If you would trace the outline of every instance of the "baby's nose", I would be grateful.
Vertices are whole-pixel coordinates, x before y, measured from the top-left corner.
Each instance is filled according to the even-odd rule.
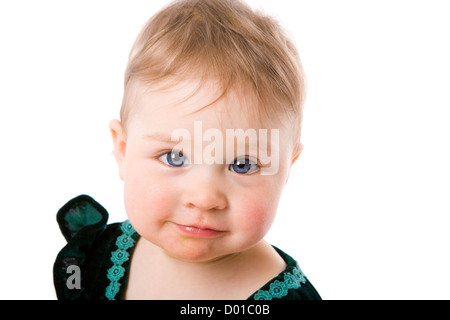
[[[226,208],[228,204],[227,196],[223,187],[220,182],[216,180],[211,177],[204,177],[202,178],[198,177],[194,181],[188,182],[182,196],[183,205],[189,208],[196,208],[202,211],[214,210],[222,210]]]

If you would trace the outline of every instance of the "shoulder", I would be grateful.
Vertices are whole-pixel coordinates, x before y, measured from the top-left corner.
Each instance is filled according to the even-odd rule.
[[[273,246],[276,251],[283,259],[286,263],[286,268],[276,277],[267,283],[259,290],[252,295],[249,299],[262,300],[271,300],[275,299],[290,300],[321,300],[320,296],[314,287],[301,270],[296,260],[289,255],[278,248]]]
[[[114,244],[116,236],[119,230],[120,223],[116,223],[107,225],[108,215],[107,211],[98,203],[92,198],[86,195],[81,195],[67,202],[57,213],[57,221],[63,235],[67,241],[67,243],[58,254],[55,261],[53,269],[54,285],[58,299],[70,299],[95,298],[95,288],[99,282],[106,282],[103,270],[107,267],[108,263],[110,248]],[[71,275],[75,274],[74,270],[78,271],[79,279],[75,279],[73,285],[68,285]]]

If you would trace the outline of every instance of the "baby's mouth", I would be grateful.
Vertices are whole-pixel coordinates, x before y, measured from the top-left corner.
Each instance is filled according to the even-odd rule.
[[[201,226],[189,225],[185,225],[174,223],[174,224],[180,232],[186,235],[196,237],[208,238],[212,237],[216,237],[223,234],[226,231],[217,230],[207,226]]]

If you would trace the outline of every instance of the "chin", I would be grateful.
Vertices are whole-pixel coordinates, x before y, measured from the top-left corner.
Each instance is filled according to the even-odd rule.
[[[205,250],[200,248],[192,247],[186,247],[182,248],[178,248],[177,250],[162,248],[168,255],[174,258],[182,261],[199,263],[206,262],[217,259],[217,256],[213,254],[209,250]]]
[[[190,241],[182,241],[175,246],[177,247],[159,246],[170,256],[181,261],[196,263],[201,263],[210,262],[218,260],[235,252],[229,252],[222,250],[218,251],[215,249],[205,245],[196,241],[188,240]]]

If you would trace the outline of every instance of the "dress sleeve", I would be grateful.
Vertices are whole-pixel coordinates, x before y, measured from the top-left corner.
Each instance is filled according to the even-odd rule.
[[[83,228],[88,227],[105,226],[108,219],[108,213],[101,205],[88,195],[81,195],[67,202],[57,213],[57,221],[61,231],[66,240],[69,241]]]
[[[85,195],[81,195],[71,200],[60,209],[57,214],[57,221],[64,237],[68,241],[66,245],[59,253],[55,261],[53,269],[54,285],[58,299],[78,299],[84,295],[84,271],[88,262],[89,254],[98,236],[102,233],[106,226],[108,218],[108,213],[102,206],[89,196]],[[80,279],[69,278],[78,271]],[[68,280],[74,280],[75,282],[68,286]],[[78,288],[76,284],[81,284]]]

